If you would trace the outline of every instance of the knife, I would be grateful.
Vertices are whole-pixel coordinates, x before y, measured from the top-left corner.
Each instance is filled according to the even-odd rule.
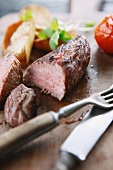
[[[106,112],[106,110],[97,107],[93,107],[93,109],[87,114],[86,115],[78,126],[75,127],[75,128],[69,136],[62,145],[60,149],[60,153],[59,158],[56,163],[53,169],[54,170],[69,170],[75,167],[78,161],[84,161],[89,153],[95,145],[102,135],[106,130],[109,126],[113,120],[113,110],[110,110]]]

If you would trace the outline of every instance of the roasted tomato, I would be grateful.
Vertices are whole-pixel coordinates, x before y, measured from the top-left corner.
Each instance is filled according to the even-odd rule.
[[[97,42],[100,48],[104,50],[105,52],[113,54],[113,14],[111,15],[109,15],[104,18],[99,24],[96,28],[95,31],[94,35]]]

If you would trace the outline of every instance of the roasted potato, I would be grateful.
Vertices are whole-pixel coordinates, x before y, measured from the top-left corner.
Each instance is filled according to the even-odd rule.
[[[16,30],[22,23],[22,21],[17,21],[19,22],[16,22],[7,27],[7,28],[4,35],[3,43],[2,48],[3,46],[3,50],[6,50],[10,43],[10,39],[12,35]]]
[[[52,20],[52,15],[50,11],[46,8],[42,6],[32,4],[25,6],[20,12],[19,11],[20,21],[9,26],[6,31],[3,42],[3,50],[6,50],[6,52],[12,53],[19,59],[23,66],[29,63],[30,54],[32,49],[33,44],[38,50],[43,50],[48,52],[51,51],[49,44],[49,39],[42,39],[38,38],[38,34],[40,30],[48,28],[50,26],[51,18]],[[71,25],[68,25],[64,28],[60,28],[66,30],[71,36],[75,37],[76,35],[75,29],[72,28]],[[28,10],[31,11],[32,17],[33,18],[27,21],[23,21],[21,20],[21,16],[25,16]],[[59,40],[59,44],[57,45],[60,45],[65,42]],[[64,22],[59,21],[62,23]]]
[[[7,47],[6,51],[15,55],[19,60],[22,64],[23,65],[25,65],[29,63],[30,54],[32,49],[33,44],[35,35],[35,25],[33,20],[32,19],[27,21],[26,21],[21,24],[12,35],[10,39],[10,43]]]
[[[42,6],[31,4],[29,5],[28,5],[23,8],[22,9],[19,13],[20,19],[26,12],[26,11],[30,10],[32,13],[33,18],[35,23],[36,30],[38,31],[38,30],[47,28],[49,26],[52,16],[51,12],[46,8]]]

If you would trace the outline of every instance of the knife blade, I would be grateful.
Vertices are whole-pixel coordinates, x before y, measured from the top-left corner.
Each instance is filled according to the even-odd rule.
[[[65,170],[72,169],[76,164],[77,160],[82,161],[84,161],[88,155],[89,153],[95,145],[102,135],[104,133],[111,123],[113,119],[113,110],[105,111],[107,110],[96,107],[93,107],[93,109],[87,114],[86,115],[79,125],[75,127],[75,128],[69,136],[61,146],[60,151],[60,155],[58,160],[55,165],[54,170]]]

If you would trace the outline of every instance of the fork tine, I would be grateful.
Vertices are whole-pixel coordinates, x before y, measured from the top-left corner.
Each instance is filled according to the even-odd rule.
[[[109,103],[113,102],[113,98],[109,99],[105,101]]]
[[[101,96],[102,96],[109,92],[113,90],[113,84],[112,84],[109,89],[103,91],[99,93]]]
[[[111,94],[108,94],[104,96],[101,97],[104,99],[106,99],[110,97],[113,97],[113,93],[109,93]]]

